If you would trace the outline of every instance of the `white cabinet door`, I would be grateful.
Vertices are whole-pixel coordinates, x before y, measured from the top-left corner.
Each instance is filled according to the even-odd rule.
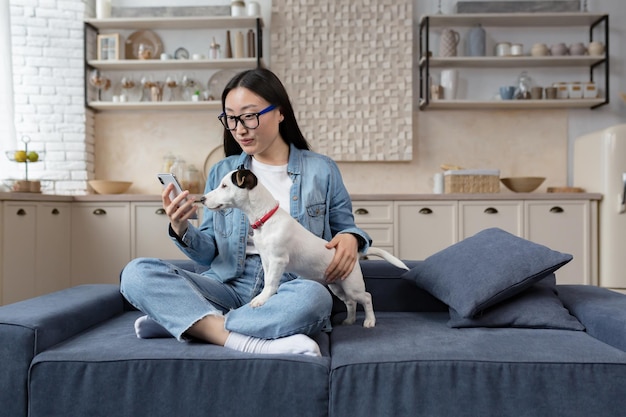
[[[395,206],[395,217],[396,221],[394,226],[396,255],[401,259],[410,260],[421,260],[449,246],[457,241],[457,217],[458,206],[456,201],[434,201],[412,202],[396,201]]]
[[[591,201],[526,201],[526,238],[534,242],[547,246],[552,249],[573,255],[573,260],[556,272],[557,284],[590,284],[597,285],[597,280],[594,273],[592,225]]]
[[[169,220],[162,206],[161,202],[153,203],[131,203],[131,224],[132,258],[141,257],[155,257],[163,259],[185,259],[187,258],[170,239],[168,232]]]
[[[70,286],[70,239],[71,217],[71,203],[50,202],[38,203],[37,220],[36,266],[36,280],[35,295],[40,295],[66,288]]]
[[[80,203],[74,203],[72,210],[71,245],[71,281],[72,285],[95,283],[108,283],[119,284],[119,275],[124,266],[130,261],[130,203],[125,202],[119,203],[108,202],[104,203]]]
[[[2,304],[7,304],[23,300],[32,297],[35,292],[36,262],[36,236],[37,214],[37,202],[5,202],[3,217],[4,228],[3,239],[2,272],[3,284]]]
[[[393,202],[389,201],[354,201],[352,204],[355,224],[371,236],[373,246],[383,249],[393,254],[395,253],[394,249]]]
[[[522,201],[459,201],[459,232],[458,239],[462,240],[475,234],[484,229],[495,227],[505,230],[517,236],[523,236],[523,211],[524,207]]]

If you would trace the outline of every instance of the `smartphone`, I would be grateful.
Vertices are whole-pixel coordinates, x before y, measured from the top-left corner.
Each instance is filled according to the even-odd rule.
[[[174,184],[174,190],[170,194],[170,199],[172,200],[181,193],[183,192],[183,190],[175,175],[170,173],[161,173],[157,175],[158,179],[164,188],[169,184]],[[197,212],[190,217],[190,219],[197,219]]]

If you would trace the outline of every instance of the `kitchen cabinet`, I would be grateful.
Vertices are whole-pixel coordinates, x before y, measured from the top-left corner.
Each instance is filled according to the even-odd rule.
[[[107,283],[118,284],[120,271],[131,260],[131,235],[129,202],[76,202],[72,208],[71,235],[71,285],[98,283]]]
[[[598,252],[597,247],[593,242],[597,241],[597,232],[594,220],[597,216],[597,208],[588,201],[569,202],[559,201],[525,201],[525,219],[526,229],[524,235],[531,241],[542,244],[558,251],[572,254],[574,259],[556,272],[558,284],[598,284],[596,272]]]
[[[70,253],[70,229],[71,207],[69,203],[59,202],[18,201],[20,202],[3,202],[2,224],[3,223],[1,251],[2,266],[1,271],[2,280],[1,303],[6,304],[69,287]]]
[[[188,259],[170,239],[168,234],[169,220],[160,202],[156,203],[146,202],[144,203],[131,203],[131,239],[132,245],[131,258],[142,257],[154,257],[164,259]]]
[[[535,109],[558,108],[595,108],[609,103],[609,30],[608,15],[596,13],[491,13],[481,14],[429,15],[422,17],[419,23],[419,109]],[[431,100],[430,95],[430,82],[433,72],[443,68],[469,69],[473,68],[484,69],[481,73],[482,77],[497,69],[510,69],[518,73],[520,69],[577,68],[589,71],[589,81],[594,81],[594,72],[598,69],[604,70],[603,98],[519,100],[481,100],[443,99]],[[468,56],[441,57],[435,56],[431,38],[432,32],[447,28],[473,27],[480,24],[488,33],[490,28],[528,28],[534,31],[570,28],[580,28],[588,33],[590,43],[594,38],[594,33],[602,29],[604,34],[601,40],[606,47],[604,55],[598,56],[510,56],[503,57],[489,56],[480,57]]]
[[[578,200],[464,200],[460,199],[445,201],[394,201],[395,211],[394,227],[395,235],[394,246],[396,255],[402,259],[421,260],[451,245],[490,227],[498,227],[518,236],[549,247],[555,250],[572,254],[573,260],[557,272],[557,284],[588,284],[597,285],[597,201],[584,199]]]
[[[459,240],[472,236],[480,231],[488,228],[497,227],[515,235],[520,237],[524,235],[523,224],[523,203],[520,201],[459,201]]]
[[[355,222],[358,226],[370,235],[373,245],[394,254],[393,203],[388,202],[353,201],[352,205]]]
[[[197,76],[196,81],[201,84],[197,89],[201,91],[207,90],[207,83],[203,81],[211,71],[234,70],[242,70],[265,65],[263,58],[263,20],[258,17],[205,16],[201,17],[164,17],[88,19],[84,21],[85,57],[85,106],[99,111],[112,110],[217,110],[221,108],[220,98],[196,102],[179,99],[172,101],[136,101],[118,102],[99,100],[100,94],[89,82],[89,72],[97,68],[107,79],[120,79],[122,74],[132,74],[137,84],[142,73],[156,73],[154,81],[164,81],[165,74],[158,80],[159,72],[174,73],[178,71]],[[143,60],[128,56],[124,59],[98,59],[96,39],[99,34],[121,33],[130,37],[132,31],[152,31],[163,38],[163,44],[167,44],[167,37],[177,39],[177,31],[186,33],[181,39],[189,41],[193,37],[203,36],[207,38],[205,44],[201,51],[204,56],[198,59],[173,59],[162,60],[157,57]],[[255,35],[255,57],[207,59],[211,37],[223,37],[226,30],[230,30],[233,53],[235,49],[235,35],[237,31],[247,31],[252,30]],[[221,44],[221,56],[225,57],[227,45]],[[172,56],[174,50],[166,51]]]
[[[401,259],[412,260],[421,260],[455,243],[458,238],[458,205],[456,201],[422,201],[416,202],[400,201],[395,203],[395,222],[394,226],[395,236],[395,248],[397,256]]]

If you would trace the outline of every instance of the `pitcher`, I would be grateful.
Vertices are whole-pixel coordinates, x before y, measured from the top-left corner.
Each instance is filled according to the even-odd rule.
[[[439,56],[444,57],[450,57],[457,56],[457,47],[459,43],[460,39],[459,33],[449,28],[445,28],[442,32],[440,40]]]

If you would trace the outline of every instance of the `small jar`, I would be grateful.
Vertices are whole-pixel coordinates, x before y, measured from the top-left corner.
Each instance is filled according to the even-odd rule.
[[[511,43],[507,42],[501,42],[496,44],[496,56],[500,57],[504,57],[512,55],[511,54]]]
[[[176,176],[183,190],[188,190],[188,184],[185,180],[187,173],[187,165],[185,160],[177,157],[171,167],[170,172]]]
[[[171,168],[176,158],[175,157],[172,153],[167,153],[163,158],[162,172],[165,173],[169,173],[171,172]]]
[[[216,41],[214,36],[210,45],[209,52],[209,59],[217,59],[221,58],[221,51],[220,46]]]
[[[246,10],[244,1],[240,0],[233,0],[231,3],[231,16],[245,16],[246,14]]]
[[[188,185],[188,189],[191,194],[201,194],[203,191],[203,179],[201,175],[199,170],[193,165],[189,165],[185,178],[183,179]]]

